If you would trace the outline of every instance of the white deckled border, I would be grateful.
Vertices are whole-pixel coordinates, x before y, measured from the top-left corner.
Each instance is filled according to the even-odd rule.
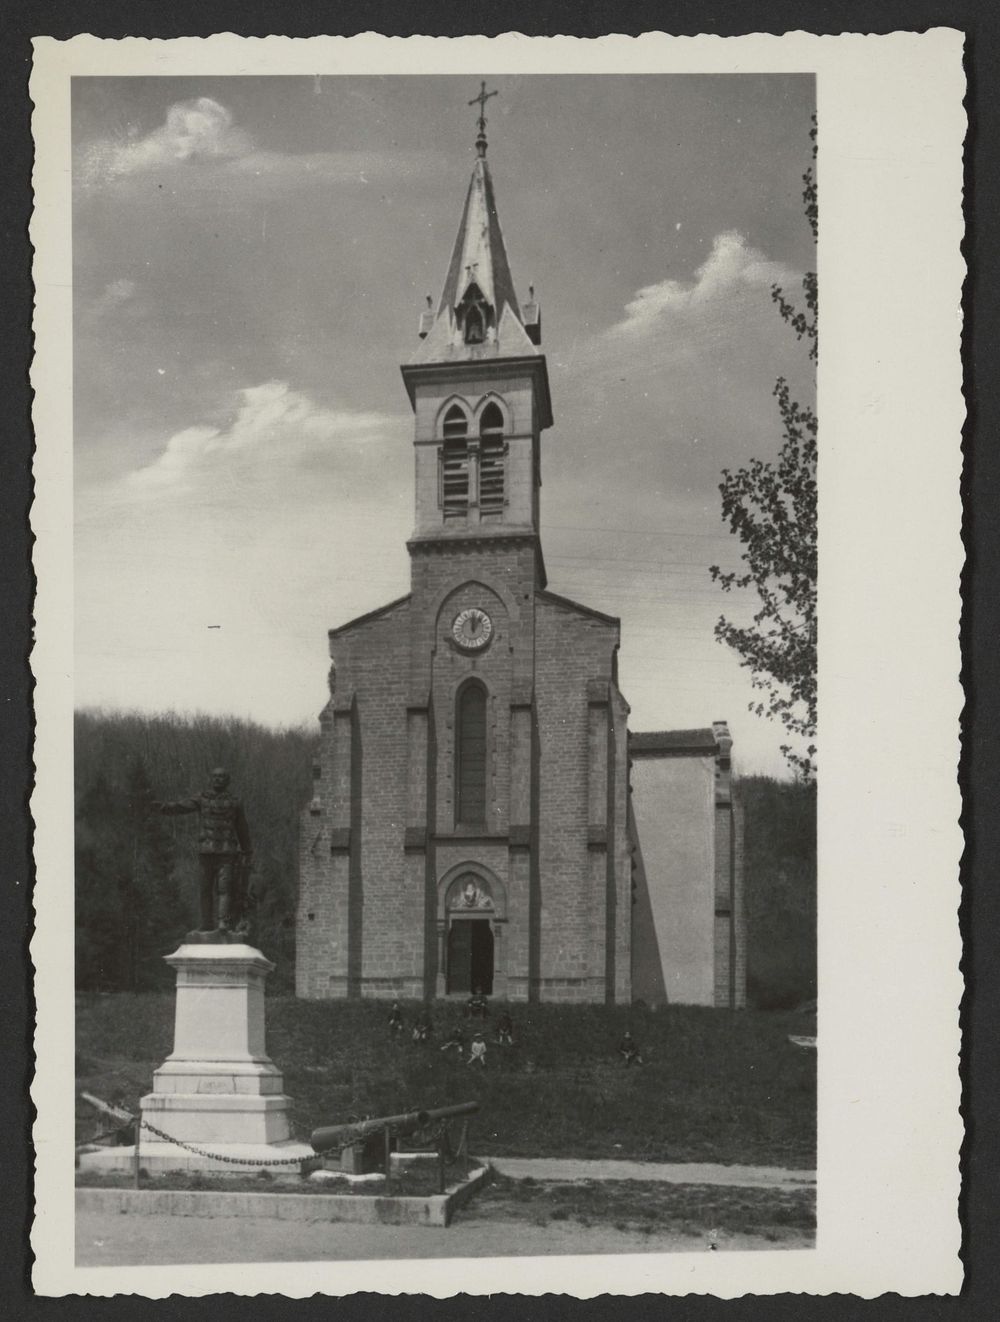
[[[31,804],[37,827],[37,1003],[35,1290],[41,1293],[235,1293],[468,1292],[664,1293],[952,1293],[960,1289],[958,1011],[959,711],[960,434],[964,419],[960,357],[962,143],[965,131],[961,33],[939,28],[923,34],[816,36],[536,38],[241,38],[38,41],[31,86],[38,157],[34,178],[38,349],[35,363],[37,636],[38,784]],[[545,73],[810,72],[818,77],[823,356],[820,367],[820,1070],[819,1235],[815,1251],[586,1258],[300,1264],[81,1269],[73,1267],[72,572],[69,183],[69,78],[74,75]]]

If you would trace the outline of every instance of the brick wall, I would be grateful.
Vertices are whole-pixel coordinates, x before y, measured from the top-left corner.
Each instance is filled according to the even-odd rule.
[[[297,987],[300,995],[318,997],[369,993],[420,995],[423,984],[424,893],[407,872],[403,846],[407,788],[406,704],[409,601],[405,599],[375,616],[331,636],[331,653],[336,669],[336,690],[321,726],[320,778],[314,782],[315,797],[303,816],[298,924]]]
[[[412,596],[330,635],[337,688],[324,714],[315,795],[302,816],[297,983],[300,996],[425,995],[440,989],[439,893],[444,878],[466,862],[489,868],[507,897],[501,984],[509,996],[571,1001],[627,1000],[630,994],[630,874],[627,831],[626,706],[611,680],[617,624],[535,589],[536,551],[527,541],[498,539],[490,544],[415,551]],[[473,833],[455,821],[455,695],[471,675],[488,689],[487,823]],[[450,621],[469,604],[486,608],[495,626],[489,647],[470,656],[451,645]]]
[[[614,813],[620,813],[620,795],[609,802],[609,784],[617,788],[626,777],[624,761],[609,781],[608,750],[614,751],[611,675],[618,634],[617,624],[540,593],[536,605],[535,648],[535,691],[539,747],[539,843],[538,850],[540,995],[543,999],[573,1001],[605,1000],[615,998],[616,938],[622,899],[616,871],[609,882],[608,855],[610,850],[613,870],[621,866],[621,833]]]
[[[551,421],[545,360],[424,365],[404,371],[415,410],[416,513],[409,596],[330,634],[337,686],[321,720],[321,744],[314,798],[301,817],[297,987],[300,996],[428,996],[444,990],[445,888],[463,867],[475,865],[503,899],[503,919],[494,924],[498,991],[514,999],[629,1002],[632,990],[632,907],[627,706],[615,683],[618,622],[547,592],[537,532],[541,432]],[[470,437],[487,395],[498,395],[505,422],[505,504],[501,516],[487,521],[473,500],[464,518],[445,520],[439,499],[438,456],[443,412],[458,399],[470,418]],[[456,699],[462,684],[474,676],[487,690],[487,814],[475,831],[455,821]],[[495,629],[489,646],[472,655],[455,647],[449,630],[456,614],[469,605],[487,609]]]

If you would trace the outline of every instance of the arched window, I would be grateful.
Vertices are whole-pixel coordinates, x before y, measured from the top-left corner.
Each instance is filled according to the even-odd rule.
[[[469,682],[460,690],[457,704],[456,761],[456,823],[464,825],[484,825],[486,821],[486,717],[487,701],[485,689],[478,682]]]
[[[469,344],[481,344],[485,338],[485,331],[482,313],[477,306],[472,306],[466,314],[465,325],[465,342]]]
[[[443,426],[444,442],[442,452],[441,483],[441,501],[445,518],[463,517],[467,514],[469,497],[469,460],[467,444],[467,433],[468,425],[466,415],[458,405],[454,405],[445,416]]]
[[[480,511],[483,516],[502,514],[504,503],[504,462],[503,415],[497,404],[492,402],[483,410],[480,423]]]
[[[471,345],[480,344],[485,341],[488,326],[490,322],[490,307],[478,285],[473,280],[468,286],[461,300],[455,309],[457,321],[463,335],[464,342]]]

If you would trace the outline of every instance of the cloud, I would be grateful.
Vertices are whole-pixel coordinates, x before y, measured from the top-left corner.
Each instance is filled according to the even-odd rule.
[[[401,422],[387,414],[326,408],[280,380],[240,390],[234,414],[224,426],[194,425],[174,434],[154,462],[130,473],[124,481],[131,494],[157,495],[186,491],[200,485],[220,496],[255,483],[268,485],[298,469],[314,469],[318,465],[334,465],[349,452],[356,457],[359,450],[395,438]]]
[[[640,289],[625,307],[625,316],[606,334],[636,336],[655,330],[667,319],[694,313],[715,311],[722,300],[746,291],[757,292],[770,288],[773,283],[786,283],[795,276],[786,266],[770,260],[758,250],[748,245],[744,235],[731,229],[716,236],[709,256],[695,272],[693,280],[689,282],[667,279]]]
[[[261,719],[296,721],[325,702],[326,630],[406,591],[408,564],[403,542],[413,495],[407,419],[324,404],[282,381],[269,381],[237,392],[228,419],[188,426],[173,433],[152,462],[125,478],[99,478],[78,484],[75,526],[77,691],[80,701],[101,705],[253,712]]]
[[[85,313],[92,320],[98,320],[112,313],[135,300],[138,290],[137,282],[129,278],[120,278],[108,283],[100,293],[90,304]]]
[[[144,136],[130,136],[119,142],[105,140],[91,146],[85,159],[84,178],[86,182],[95,183],[192,161],[217,160],[243,156],[253,151],[253,141],[247,133],[234,126],[232,112],[208,96],[175,103],[168,108],[164,124]]]
[[[751,246],[738,231],[725,231],[714,238],[708,255],[689,280],[666,279],[643,287],[626,303],[617,322],[574,346],[565,359],[559,435],[548,442],[548,461],[555,486],[582,504],[613,483],[618,490],[630,489],[619,476],[621,453],[602,439],[628,421],[628,463],[643,474],[645,489],[662,503],[672,491],[709,506],[716,518],[720,469],[774,456],[781,434],[771,390],[779,375],[794,381],[798,400],[811,403],[813,373],[805,351],[781,319],[769,296],[773,282],[793,290],[802,276]],[[613,517],[624,526],[629,516],[621,509]],[[563,444],[563,436],[573,436],[573,447]]]
[[[439,164],[441,158],[432,152],[380,153],[352,150],[310,153],[283,153],[261,150],[227,162],[224,170],[228,179],[249,178],[265,182],[272,181],[283,188],[299,184],[352,181],[365,184],[390,174],[399,177],[427,173]]]
[[[171,104],[163,124],[143,137],[132,131],[119,140],[104,139],[90,145],[83,154],[80,182],[88,189],[137,179],[154,172],[170,172],[172,185],[182,181],[190,187],[223,180],[232,185],[245,180],[259,186],[272,182],[283,187],[350,180],[363,183],[386,174],[409,175],[427,171],[441,160],[437,154],[428,151],[381,153],[353,150],[304,153],[285,153],[259,148],[250,134],[235,124],[231,110],[212,98],[202,97]]]

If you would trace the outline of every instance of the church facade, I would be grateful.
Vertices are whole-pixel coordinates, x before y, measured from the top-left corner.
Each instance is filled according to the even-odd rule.
[[[298,994],[305,998],[467,996],[476,986],[497,999],[611,1003],[685,1001],[713,1005],[743,1005],[745,973],[739,817],[729,794],[729,736],[723,722],[704,730],[629,737],[628,705],[618,687],[619,621],[548,589],[539,531],[541,439],[553,420],[538,304],[517,299],[497,214],[481,121],[475,164],[441,299],[421,317],[419,348],[401,371],[414,414],[415,527],[408,543],[412,582],[408,595],[330,631],[330,698],[323,712],[312,798],[301,820],[296,972]]]

